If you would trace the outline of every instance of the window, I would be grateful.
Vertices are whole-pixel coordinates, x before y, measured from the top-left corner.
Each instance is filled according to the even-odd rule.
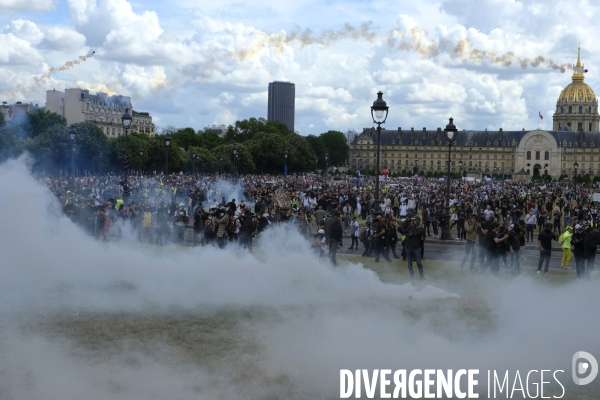
[[[549,151],[545,151],[544,158],[544,160],[549,160]]]
[[[536,160],[540,160],[540,151],[536,151],[535,154],[535,158]]]
[[[583,113],[582,108],[582,106],[579,106],[579,114],[582,114]]]
[[[592,123],[589,123],[588,131],[592,131]]]
[[[568,109],[568,114],[571,114],[572,112],[572,106],[569,106]]]
[[[578,122],[578,132],[582,130],[583,130],[582,123],[580,122]]]
[[[570,129],[572,125],[571,126],[571,122],[568,122],[567,125]]]
[[[469,161],[469,167],[473,166],[472,165],[472,161]]]
[[[527,151],[526,155],[526,159],[529,160],[531,160],[531,151]]]

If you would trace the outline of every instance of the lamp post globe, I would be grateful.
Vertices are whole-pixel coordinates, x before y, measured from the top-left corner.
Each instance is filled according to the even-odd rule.
[[[371,107],[371,115],[374,123],[377,124],[377,142],[376,165],[375,194],[374,209],[379,210],[380,195],[379,180],[380,172],[380,168],[381,128],[381,124],[385,123],[388,115],[389,108],[383,98],[382,99],[383,94],[380,90],[377,94],[377,98]]]
[[[72,125],[69,129],[69,135],[73,145],[71,149],[71,175],[74,175],[74,138],[75,140],[76,131],[74,127]]]
[[[194,150],[194,152],[192,152],[192,159],[193,167],[193,171],[194,175],[196,173],[195,164],[197,156],[197,154]]]
[[[168,175],[169,161],[168,163],[169,150],[171,139],[170,133],[165,136],[166,153],[166,175]]]
[[[446,182],[446,197],[444,217],[444,222],[442,226],[442,240],[451,240],[452,238],[450,234],[450,199],[451,177],[451,149],[453,144],[456,139],[458,130],[457,129],[453,122],[453,118],[449,118],[449,122],[444,130],[445,135],[448,143],[448,160]]]
[[[328,160],[329,156],[328,152],[325,152],[324,156],[325,158],[325,174],[327,174]]]
[[[140,167],[139,174],[142,175],[143,161],[143,154],[144,150],[141,146],[138,151],[139,151],[140,159]]]
[[[237,176],[237,166],[238,152],[237,143],[236,145],[234,142],[232,151],[234,160],[234,171]]]

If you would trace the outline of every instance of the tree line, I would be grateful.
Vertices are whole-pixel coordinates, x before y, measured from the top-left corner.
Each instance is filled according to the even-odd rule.
[[[58,114],[43,110],[39,110],[13,119],[10,123],[6,123],[0,112],[0,162],[29,151],[33,159],[33,168],[51,173],[70,170],[71,151],[74,143],[76,149],[74,153],[76,172],[120,172],[127,149],[130,156],[130,168],[144,173],[163,172],[168,168],[170,172],[203,172],[234,172],[233,145],[238,149],[238,173],[283,173],[286,161],[283,151],[288,150],[287,165],[288,173],[312,171],[326,167],[325,153],[328,153],[327,166],[341,166],[348,160],[349,150],[344,134],[338,131],[330,131],[317,135],[302,136],[288,129],[286,125],[277,121],[267,121],[262,118],[254,118],[238,121],[228,127],[227,132],[221,136],[213,132],[196,131],[192,128],[177,128],[170,126],[163,128],[159,135],[152,137],[137,133],[130,133],[127,141],[125,136],[107,137],[94,122],[74,123],[75,139],[71,140],[66,120]],[[168,147],[165,141],[167,134],[172,138]],[[192,157],[193,152],[197,154],[197,158]]]

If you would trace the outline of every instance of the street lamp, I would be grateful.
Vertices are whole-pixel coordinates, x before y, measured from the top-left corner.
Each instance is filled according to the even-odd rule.
[[[318,167],[318,158],[315,158],[315,173],[317,173]]]
[[[449,118],[449,123],[444,130],[448,144],[448,163],[447,180],[446,197],[446,201],[444,219],[444,223],[442,227],[442,240],[451,240],[450,229],[449,225],[450,219],[450,197],[451,177],[451,173],[450,169],[451,165],[451,151],[452,145],[456,139],[457,133],[458,131],[456,127],[453,123],[453,118]]]
[[[168,134],[165,136],[166,152],[166,170],[165,175],[168,175],[169,161],[168,163],[169,149],[171,138],[170,134]]]
[[[463,170],[464,162],[463,164],[462,159],[459,159],[459,164],[458,162],[459,168],[460,178],[460,182],[462,182],[463,174]]]
[[[237,176],[237,163],[238,153],[237,144],[234,143],[232,153],[233,151],[234,163],[234,171]]]
[[[285,163],[284,166],[284,175],[287,175],[287,161],[289,153],[287,149],[285,149],[284,152]]]
[[[325,158],[325,174],[327,174],[328,160],[329,155],[328,152],[325,152],[324,156]]]
[[[441,166],[441,162],[439,159],[437,162],[437,167],[438,173],[439,173]]]
[[[74,127],[72,125],[69,130],[69,134],[72,142],[71,161],[71,175],[74,175],[74,142],[76,131]]]
[[[196,173],[195,162],[197,157],[197,153],[196,152],[192,152],[193,171],[194,175]]]
[[[144,150],[141,146],[139,149],[140,161],[140,175],[142,175],[143,162],[143,158],[142,160]]]
[[[358,177],[360,177],[360,170],[361,154],[359,153],[357,153],[356,157],[357,161],[357,165]]]
[[[221,154],[220,159],[220,174],[222,174],[222,167],[223,157]]]
[[[125,136],[125,153],[123,163],[123,174],[124,176],[122,185],[123,189],[123,196],[129,196],[130,192],[128,184],[128,173],[130,166],[129,144],[128,139],[128,130],[130,129],[132,121],[132,117],[129,113],[129,108],[126,108],[124,113],[121,118],[122,122],[122,126],[124,130]]]
[[[382,97],[383,94],[380,90],[377,94],[377,99],[373,103],[371,107],[371,115],[374,123],[378,125],[377,128],[377,146],[376,169],[375,193],[375,197],[374,208],[377,210],[379,207],[380,196],[379,189],[380,150],[380,146],[381,124],[385,123],[388,113],[389,108],[385,102]]]
[[[72,168],[74,168],[74,155],[77,149],[77,146],[73,141],[72,146],[72,150],[73,158],[72,156],[73,161]]]

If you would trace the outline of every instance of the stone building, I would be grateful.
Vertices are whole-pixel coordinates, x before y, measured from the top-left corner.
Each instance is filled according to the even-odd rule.
[[[133,109],[130,97],[118,95],[109,96],[105,93],[90,94],[89,90],[77,88],[70,88],[63,92],[52,90],[46,92],[46,110],[62,115],[69,125],[88,121],[96,123],[108,137],[116,137],[125,134],[122,125],[121,116],[125,112],[125,108],[129,108],[132,115],[132,127],[130,132],[143,133],[149,136],[155,136],[155,127],[152,121],[152,117],[146,112],[138,112]]]
[[[593,90],[583,82],[583,73],[574,71],[571,83],[561,93],[557,102],[557,110],[553,117],[555,130],[505,131],[501,128],[496,131],[459,131],[452,149],[451,172],[466,172],[470,175],[494,174],[512,177],[515,173],[523,171],[530,176],[547,174],[556,179],[563,175],[574,176],[576,163],[578,174],[600,175],[600,141],[598,105]],[[414,173],[443,172],[447,170],[448,148],[443,129],[430,130],[424,129],[398,130],[381,130],[381,169],[388,168],[392,173],[407,172]],[[376,170],[377,132],[375,128],[366,128],[350,145],[350,165],[354,168]],[[577,68],[583,70],[578,53]]]

